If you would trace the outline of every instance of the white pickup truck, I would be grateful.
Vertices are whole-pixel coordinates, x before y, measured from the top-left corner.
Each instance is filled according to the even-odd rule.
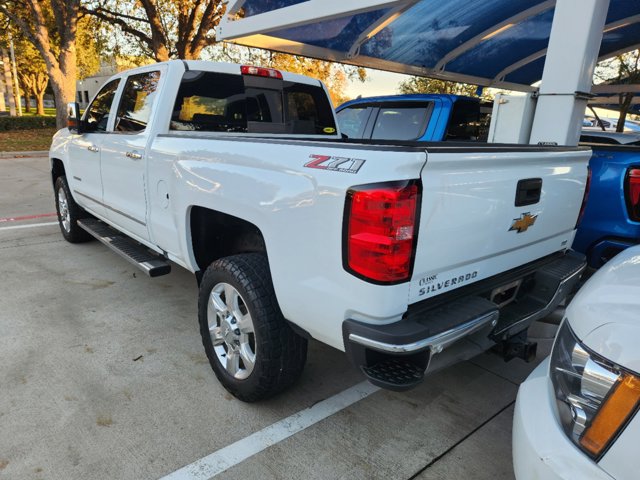
[[[535,353],[526,338],[527,326],[553,309],[573,287],[584,267],[584,257],[570,251],[587,184],[589,149],[468,143],[433,143],[351,140],[340,135],[326,90],[318,80],[270,69],[199,61],[169,61],[121,73],[108,80],[79,119],[76,104],[70,104],[70,127],[56,133],[50,152],[52,179],[62,235],[72,243],[96,237],[152,276],[170,273],[170,261],[194,272],[199,284],[199,322],[204,347],[216,376],[228,390],[242,400],[253,401],[273,395],[295,382],[306,361],[307,340],[312,338],[344,351],[372,383],[397,390],[414,387],[430,371],[497,346],[507,358]]]

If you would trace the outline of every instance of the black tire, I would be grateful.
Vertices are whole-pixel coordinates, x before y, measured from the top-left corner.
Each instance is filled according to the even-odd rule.
[[[90,234],[78,226],[77,221],[82,218],[85,218],[89,215],[79,206],[78,206],[72,196],[65,176],[61,176],[56,179],[54,186],[54,194],[58,221],[62,234],[67,241],[71,243],[78,243],[87,242],[93,238]],[[66,206],[62,203],[66,201]]]
[[[203,344],[212,368],[217,378],[228,391],[242,401],[252,402],[268,398],[286,389],[300,377],[306,361],[307,340],[295,333],[286,322],[278,305],[272,283],[267,259],[265,255],[258,253],[247,253],[222,258],[212,263],[205,272],[200,285],[198,308],[198,315]],[[215,348],[209,328],[211,316],[211,324],[222,325],[223,321],[219,315],[215,313],[212,293],[215,289],[219,290],[228,284],[239,293],[238,308],[245,315],[247,310],[254,331],[246,336],[244,345],[253,346],[254,362],[251,370],[246,377],[240,379],[231,374],[221,362],[221,356],[231,348],[226,340],[218,339],[218,344]],[[229,322],[234,323],[233,314],[228,313]],[[250,369],[245,365],[245,373]],[[241,349],[239,342],[237,348]]]

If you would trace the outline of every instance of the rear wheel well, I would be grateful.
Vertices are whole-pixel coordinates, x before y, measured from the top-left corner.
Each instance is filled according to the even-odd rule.
[[[51,171],[52,177],[52,182],[54,185],[58,177],[66,175],[65,174],[65,170],[63,162],[59,159],[52,159],[52,167]]]
[[[194,254],[199,270],[203,272],[211,263],[220,258],[242,253],[259,252],[266,252],[265,242],[261,232],[254,224],[239,218],[203,207],[192,207],[190,217],[192,245]]]

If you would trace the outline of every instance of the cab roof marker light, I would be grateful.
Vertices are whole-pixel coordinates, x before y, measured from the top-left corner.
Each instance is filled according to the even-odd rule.
[[[260,76],[263,77],[278,79],[282,80],[283,78],[282,73],[276,69],[260,67],[245,65],[241,65],[241,74],[246,75]]]

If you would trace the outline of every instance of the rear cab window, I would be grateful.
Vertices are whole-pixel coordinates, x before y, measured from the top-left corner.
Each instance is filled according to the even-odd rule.
[[[412,141],[419,140],[424,134],[427,128],[433,108],[433,102],[405,102],[390,102],[366,104],[359,104],[342,109],[337,115],[339,125],[342,133],[354,139],[397,140]]]
[[[419,104],[417,105],[406,105],[395,107],[383,107],[379,109],[372,132],[371,138],[382,140],[418,140],[424,133],[430,118],[431,108],[432,104]]]
[[[332,107],[325,92],[322,87],[272,78],[191,70],[184,73],[173,110],[170,126],[171,130],[244,133],[298,134],[303,135],[336,135],[336,128]]]
[[[428,128],[434,106],[433,101],[424,102],[404,100],[395,102],[389,101],[376,101],[369,103],[360,103],[344,108],[337,113],[337,118],[342,133],[353,139],[360,139],[414,141],[423,139]],[[444,140],[453,140],[486,141],[490,124],[491,112],[491,104],[483,104],[475,100],[460,98],[453,103]]]

